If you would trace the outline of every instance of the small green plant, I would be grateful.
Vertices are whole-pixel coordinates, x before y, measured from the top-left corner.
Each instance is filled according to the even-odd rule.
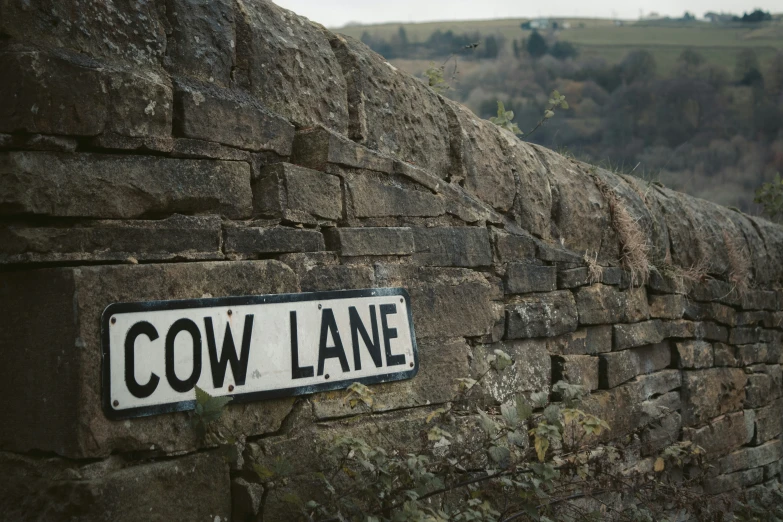
[[[544,112],[543,116],[533,128],[527,133],[526,137],[528,138],[550,119],[554,117],[556,109],[568,109],[569,107],[564,95],[560,94],[556,89],[550,95],[547,107]],[[516,123],[513,122],[514,115],[513,111],[506,111],[503,103],[498,100],[498,112],[496,117],[489,118],[491,122],[517,135],[524,135]]]
[[[428,84],[431,89],[437,93],[441,94],[447,91],[451,88],[444,78],[444,71],[445,67],[444,65],[438,66],[432,61],[429,68],[424,73],[428,80]]]
[[[191,422],[196,433],[201,438],[206,438],[209,426],[221,417],[227,404],[232,401],[232,397],[214,397],[196,385],[195,389],[196,395],[196,406],[191,417]]]
[[[773,220],[778,221],[783,217],[783,180],[779,172],[772,182],[763,184],[757,191],[754,201],[762,206],[764,214]]]

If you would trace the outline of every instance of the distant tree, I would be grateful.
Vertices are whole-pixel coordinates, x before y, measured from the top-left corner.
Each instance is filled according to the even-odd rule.
[[[772,17],[769,12],[765,12],[759,9],[757,9],[750,13],[744,13],[741,18],[736,16],[732,18],[735,21],[739,21],[749,23],[756,23],[766,21],[771,21]]]
[[[623,80],[628,84],[640,81],[650,80],[655,77],[657,66],[654,56],[648,50],[635,50],[627,54],[620,64]]]
[[[760,70],[760,66],[758,58],[755,51],[751,49],[744,49],[738,53],[735,64],[735,77],[740,85],[759,87],[763,87],[763,76]]]
[[[512,43],[514,57],[518,59],[520,57],[520,53],[521,51],[520,46],[518,40],[514,39]]]
[[[563,60],[568,58],[572,58],[578,56],[578,52],[575,46],[569,42],[563,41],[558,41],[550,48],[549,53],[556,58]]]
[[[697,68],[706,62],[704,56],[699,53],[691,48],[687,48],[678,56],[678,61],[690,68]]]
[[[484,58],[493,59],[497,58],[499,51],[500,46],[498,42],[498,38],[492,35],[490,35],[484,40],[484,44],[482,50],[481,48],[480,57]]]
[[[683,16],[682,19],[682,20],[687,21],[692,21],[696,19],[696,17],[691,13],[687,11],[685,11]]]
[[[520,28],[523,30],[530,30],[531,28],[531,21],[527,21],[520,24]]]
[[[534,58],[538,58],[546,54],[548,50],[548,46],[545,40],[538,32],[534,30],[530,37],[527,39],[526,48],[527,52]]]

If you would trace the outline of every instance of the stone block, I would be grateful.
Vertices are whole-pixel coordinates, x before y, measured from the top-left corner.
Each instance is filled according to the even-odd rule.
[[[756,344],[751,344],[736,346],[734,348],[734,352],[736,359],[737,366],[747,366],[759,363],[768,362],[768,359],[772,358],[774,361],[774,357],[770,356],[769,346],[765,343],[754,343]]]
[[[502,293],[498,284],[492,284],[483,275],[467,269],[422,267],[376,264],[375,269],[375,284],[380,287],[405,287],[410,293],[417,338],[432,337],[477,337],[490,334],[497,323],[501,321],[503,316]]]
[[[576,303],[579,311],[579,323],[587,325],[616,323],[624,320],[627,301],[626,294],[620,291],[616,287],[599,284],[578,288],[575,294]]]
[[[651,294],[649,297],[649,304],[650,314],[652,318],[676,320],[682,318],[684,314],[687,302],[684,296],[676,294],[662,295]]]
[[[221,242],[222,231],[220,218],[216,216],[188,216],[177,215],[158,221],[144,220],[127,221],[107,220],[94,221],[69,227],[34,227],[22,225],[0,225],[0,264],[72,262],[79,261],[125,261],[129,260],[146,261],[181,259],[196,260],[222,259]]]
[[[547,346],[550,353],[560,355],[594,355],[600,353],[611,351],[612,345],[612,325],[600,325],[602,326],[581,327],[574,331],[547,340]]]
[[[559,289],[572,289],[580,286],[584,286],[593,283],[587,267],[581,267],[577,268],[562,270],[557,273],[557,285]]]
[[[648,374],[637,376],[636,381],[638,392],[642,400],[647,400],[655,396],[662,395],[681,387],[682,381],[682,375],[680,371],[672,369],[667,369]]]
[[[754,444],[761,444],[778,436],[783,430],[783,400],[777,399],[771,404],[756,410],[755,419],[755,435],[753,441]]]
[[[320,25],[270,2],[259,0],[244,0],[235,4],[236,46],[236,68],[233,72],[235,83],[249,91],[253,97],[275,112],[296,124],[297,128],[309,127],[320,124],[343,134],[348,130],[348,113],[346,75],[331,48],[329,41],[330,34]]]
[[[640,433],[640,437],[641,445],[640,452],[642,456],[648,456],[655,455],[674,443],[679,439],[681,424],[681,417],[678,412],[674,411],[652,423]]]
[[[166,16],[171,28],[167,38],[165,68],[175,76],[187,76],[206,83],[213,83],[221,87],[229,87],[231,83],[231,74],[236,64],[236,40],[234,4],[231,0],[219,0],[211,2],[200,2],[196,0],[176,0],[168,5]]]
[[[729,330],[727,327],[719,325],[713,322],[706,321],[701,323],[700,324],[700,329],[699,336],[706,340],[726,343],[729,342]]]
[[[677,355],[677,367],[683,369],[691,369],[708,368],[713,366],[714,359],[713,354],[713,346],[709,343],[703,341],[696,340],[692,341],[685,341],[675,343]]]
[[[701,370],[684,372],[683,377],[682,392],[683,406],[682,413],[684,426],[692,426],[702,424],[713,418],[723,414],[741,410],[745,397],[745,386],[747,382],[747,377],[742,369],[734,368],[714,368]]]
[[[722,343],[715,343],[713,348],[714,358],[714,366],[728,366],[733,367],[740,366],[737,360],[735,352],[735,347]]]
[[[368,173],[347,176],[347,187],[351,202],[353,215],[358,218],[397,216],[430,217],[439,216],[445,214],[445,205],[442,198],[427,191],[404,188],[387,180],[383,180]]]
[[[343,217],[343,199],[340,179],[336,176],[285,163],[276,163],[263,168],[259,177],[253,181],[254,210],[264,216],[284,218],[289,221],[297,221],[318,223],[313,218],[318,218],[337,221]]]
[[[251,257],[263,254],[274,253],[303,252],[314,252],[324,250],[325,246],[322,234],[315,230],[281,227],[266,228],[246,227],[226,227],[225,232],[225,241],[224,248],[227,253]]]
[[[748,380],[745,391],[746,393],[745,403],[744,404],[746,408],[758,408],[765,405],[774,398],[771,393],[771,380],[770,376],[762,373],[755,373],[748,376]]]
[[[517,298],[516,303],[506,306],[506,339],[516,339],[534,337],[551,337],[576,330],[577,324],[577,311],[573,296],[570,291],[558,291],[550,293]]]
[[[61,217],[81,217],[123,219],[174,213],[195,214],[221,214],[229,218],[238,219],[249,217],[251,212],[250,167],[247,163],[212,160],[187,160],[135,155],[124,156],[84,153],[70,154],[43,152],[0,152],[0,215],[21,214]]]
[[[511,262],[532,259],[536,257],[536,244],[533,236],[515,234],[511,234],[492,227],[492,240],[494,244],[496,253],[502,262]]]
[[[110,421],[104,415],[101,404],[101,354],[100,319],[103,311],[110,303],[297,292],[296,275],[286,266],[276,261],[250,261],[246,262],[202,262],[175,264],[152,264],[57,268],[0,274],[0,352],[6,355],[0,369],[0,394],[7,398],[6,422],[0,423],[0,449],[17,452],[43,451],[74,458],[107,457],[110,453],[152,451],[167,454],[191,451],[202,446],[185,413],[175,413],[122,421]],[[250,435],[276,431],[292,407],[293,399],[286,398],[228,407],[221,420],[232,432]],[[41,379],[42,374],[58,378]]]
[[[760,338],[760,328],[740,327],[730,329],[728,343],[735,345],[757,343]]]
[[[624,351],[600,354],[600,382],[602,388],[612,388],[641,374],[649,374],[668,367],[671,363],[671,349],[668,342],[633,348]]]
[[[505,281],[506,285],[506,293],[513,294],[519,294],[535,292],[548,292],[556,290],[557,284],[557,274],[556,267],[539,265],[524,263],[509,263],[506,269]]]
[[[653,320],[631,324],[617,324],[613,326],[614,339],[613,350],[622,350],[633,347],[659,343],[666,337],[660,320],[655,319]]]
[[[764,478],[763,468],[755,468],[728,474],[715,476],[706,481],[704,489],[706,493],[713,495],[719,494],[746,488],[749,486],[762,482]]]
[[[517,393],[541,391],[549,391],[551,387],[552,361],[546,349],[546,344],[544,340],[537,340],[530,339],[518,341],[508,341],[486,345],[478,345],[473,350],[472,377],[476,378],[486,373],[480,384],[484,396],[493,404],[497,404],[508,401]],[[500,349],[509,355],[514,362],[511,366],[500,372],[490,368],[488,357],[494,355],[494,349]]]
[[[693,301],[688,301],[685,308],[684,317],[687,319],[697,321],[705,321],[709,320],[729,326],[734,326],[736,323],[736,312],[732,307],[719,303],[714,302],[710,303],[706,303]]]
[[[202,520],[206,521],[229,520],[231,513],[231,498],[229,468],[219,456],[213,453],[198,453],[174,459],[139,463],[127,462],[116,456],[103,461],[83,463],[50,458],[38,459],[3,452],[0,456],[0,466],[4,471],[0,481],[0,509],[6,520],[109,520],[121,522],[136,522],[148,520]]]
[[[418,264],[436,266],[477,267],[491,265],[493,260],[491,247],[487,230],[483,227],[438,227],[436,228],[413,228],[412,231],[415,247],[414,261]]]
[[[372,267],[364,266],[331,265],[313,267],[300,276],[300,287],[303,292],[355,289],[366,289],[374,287],[374,271]]]
[[[721,473],[725,474],[752,468],[757,468],[778,461],[783,455],[783,443],[779,440],[773,440],[758,446],[742,448],[729,454],[718,461],[718,466]]]
[[[174,130],[179,136],[216,142],[252,151],[272,151],[282,156],[287,156],[291,154],[295,130],[293,125],[280,116],[272,112],[242,91],[224,89],[208,84],[199,84],[189,81],[179,80],[175,83],[174,100]]]
[[[629,288],[625,293],[626,301],[624,322],[633,323],[650,319],[650,314],[646,290],[642,285],[641,287]]]
[[[741,304],[742,308],[746,310],[767,310],[774,311],[778,310],[777,296],[775,290],[753,289],[748,289],[742,297]]]
[[[584,386],[589,392],[598,389],[599,385],[599,358],[591,355],[563,355],[552,357],[553,382],[564,380],[570,383]]]
[[[296,164],[317,170],[323,170],[330,164],[385,173],[392,173],[394,169],[394,159],[378,153],[348,139],[341,135],[322,127],[298,131],[293,143],[292,160]],[[434,191],[433,187],[427,187]]]
[[[714,459],[727,454],[738,448],[747,444],[754,438],[754,420],[755,416],[753,410],[746,410],[742,412],[736,412],[721,416],[711,421],[706,425],[697,429],[693,428],[683,428],[683,439],[691,441],[705,450],[707,458]]]
[[[329,229],[326,235],[328,248],[337,252],[342,256],[368,256],[397,255],[406,256],[414,253],[414,236],[410,228],[404,227],[370,227],[344,228]]]
[[[768,328],[774,327],[772,312],[766,311],[745,311],[736,313],[736,321],[735,319],[736,326],[748,326],[752,327],[764,325]]]
[[[348,138],[374,150],[414,164],[442,178],[448,177],[451,158],[449,124],[439,96],[418,80],[399,71],[385,60],[362,43],[347,36],[330,34],[330,42],[347,82],[347,98],[349,110]]]

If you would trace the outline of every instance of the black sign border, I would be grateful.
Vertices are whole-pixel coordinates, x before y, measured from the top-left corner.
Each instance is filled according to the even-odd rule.
[[[404,371],[355,379],[336,380],[308,386],[225,395],[233,398],[232,403],[247,403],[261,400],[313,394],[317,392],[330,391],[347,388],[353,381],[368,385],[403,380],[412,378],[419,372],[419,358],[409,293],[403,288],[378,288],[370,289],[246,296],[156,301],[112,303],[105,308],[101,316],[102,372],[102,404],[105,416],[111,420],[122,420],[176,412],[195,410],[196,400],[182,401],[174,403],[116,410],[112,407],[110,394],[111,384],[109,342],[110,338],[110,318],[115,314],[121,313],[231,306],[329,300],[368,297],[399,296],[405,300],[412,344],[414,363],[414,367]]]

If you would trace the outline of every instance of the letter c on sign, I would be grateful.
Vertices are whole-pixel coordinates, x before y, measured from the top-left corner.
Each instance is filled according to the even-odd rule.
[[[135,324],[130,328],[126,336],[125,343],[125,379],[127,388],[132,395],[138,398],[145,398],[150,396],[156,389],[160,379],[155,373],[152,373],[149,380],[146,384],[142,385],[137,382],[135,376],[135,341],[138,336],[145,335],[152,341],[156,340],[159,336],[157,330],[149,322],[143,321]]]

